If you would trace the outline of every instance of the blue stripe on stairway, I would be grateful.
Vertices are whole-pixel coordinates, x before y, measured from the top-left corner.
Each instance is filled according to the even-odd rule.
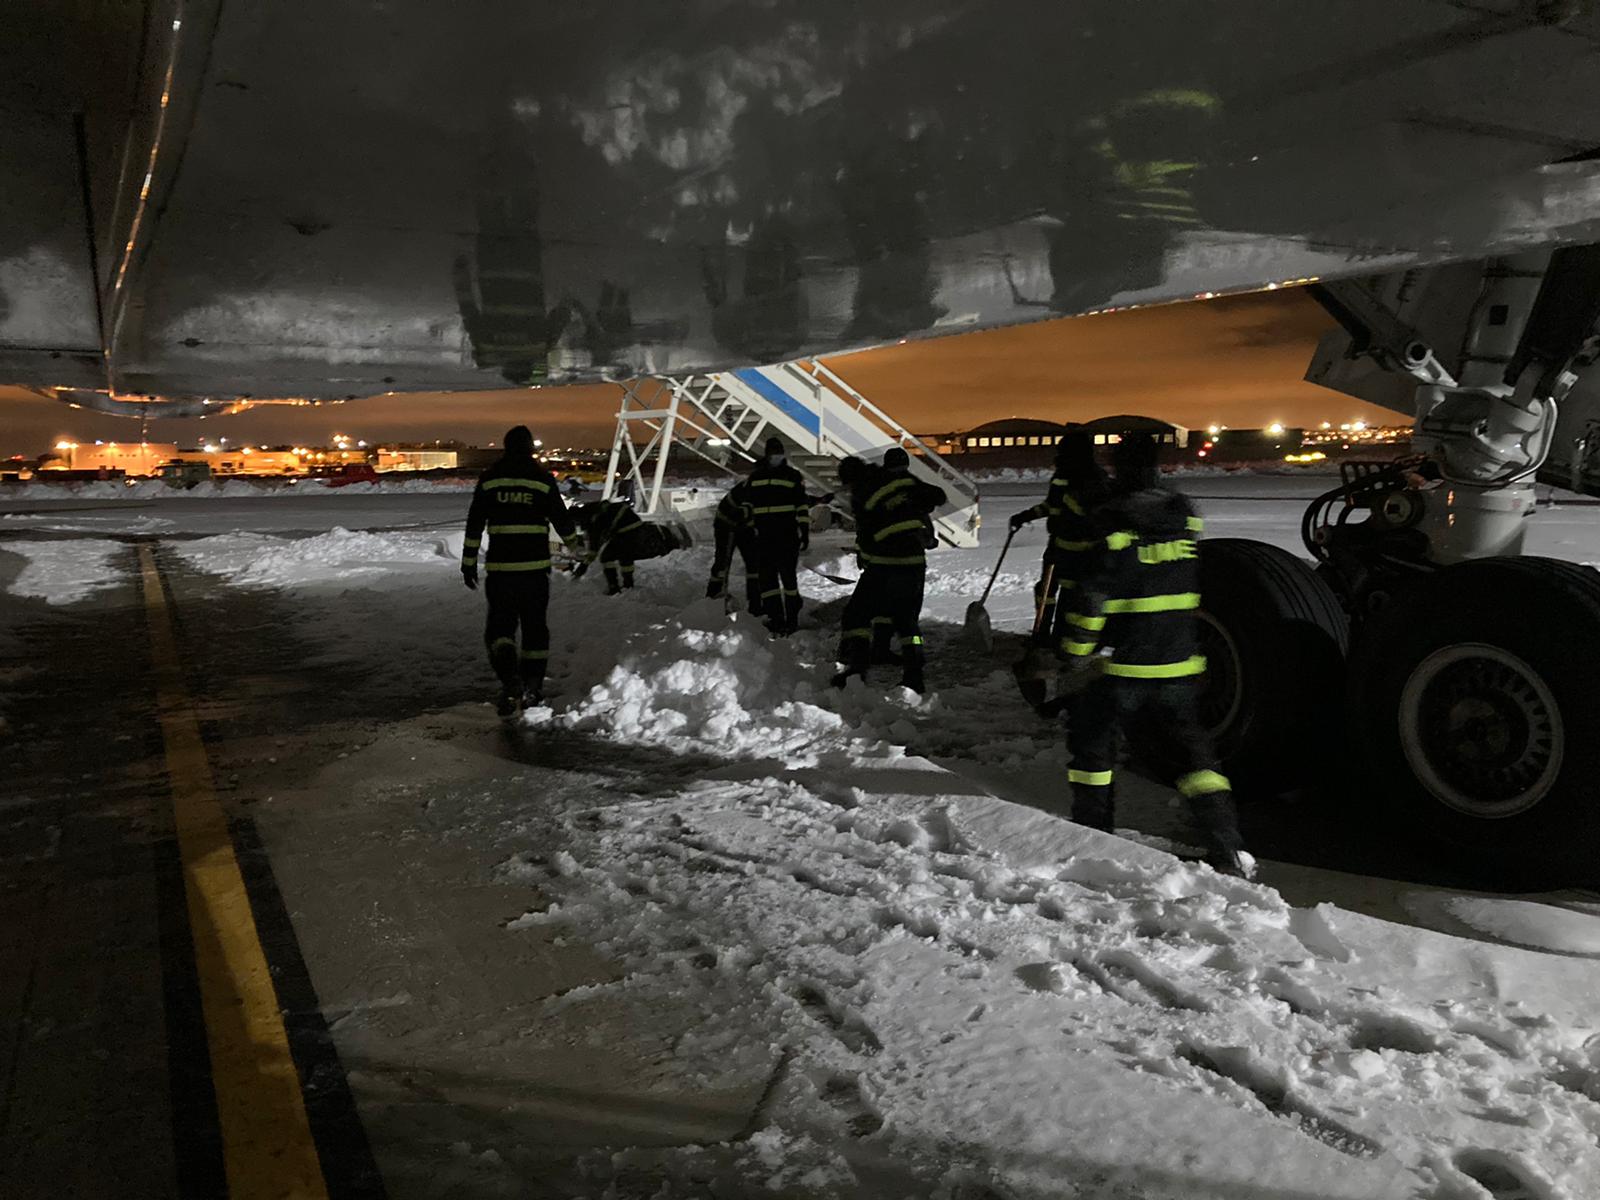
[[[731,372],[734,376],[813,435],[820,433],[820,415],[790,395],[775,382],[763,374],[761,368],[745,368]]]

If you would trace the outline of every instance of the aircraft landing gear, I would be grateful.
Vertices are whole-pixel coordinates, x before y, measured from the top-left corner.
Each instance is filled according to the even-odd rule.
[[[1476,871],[1508,883],[1550,882],[1552,874],[1592,868],[1600,843],[1600,803],[1595,799],[1600,767],[1600,683],[1593,670],[1593,647],[1600,645],[1600,573],[1574,564],[1537,558],[1479,560],[1447,568],[1398,596],[1392,606],[1368,622],[1350,660],[1349,731],[1380,819],[1389,814],[1411,831],[1454,848]]]
[[[1349,622],[1329,586],[1293,555],[1268,544],[1241,539],[1208,539],[1200,542],[1202,610],[1199,615],[1200,648],[1209,663],[1201,697],[1201,714],[1236,785],[1245,791],[1268,794],[1290,790],[1302,782],[1307,765],[1317,758],[1307,732],[1338,730]]]

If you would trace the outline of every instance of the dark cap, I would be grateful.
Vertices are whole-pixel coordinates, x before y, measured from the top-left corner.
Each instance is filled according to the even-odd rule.
[[[1158,447],[1154,437],[1146,433],[1123,434],[1113,449],[1112,461],[1117,483],[1122,490],[1129,491],[1141,490],[1155,486],[1157,481]]]
[[[840,481],[848,485],[853,483],[864,475],[866,466],[865,462],[856,456],[846,456],[839,461],[837,471]]]
[[[896,446],[888,449],[884,453],[882,462],[884,467],[890,469],[903,469],[909,467],[910,460],[908,454],[903,448]]]
[[[768,438],[765,444],[764,454],[768,456],[786,456],[786,449],[784,443],[780,438],[775,436]]]
[[[503,438],[503,447],[508,452],[514,453],[531,454],[534,448],[534,438],[530,429],[522,424],[509,429]]]
[[[1089,433],[1078,427],[1067,431],[1056,443],[1055,456],[1057,464],[1070,474],[1085,471],[1093,465],[1094,457],[1093,439]]]

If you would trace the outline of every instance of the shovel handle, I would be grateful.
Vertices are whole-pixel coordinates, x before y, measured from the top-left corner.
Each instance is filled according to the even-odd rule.
[[[990,578],[979,602],[980,606],[984,605],[996,581],[1008,549],[1017,531],[1016,527],[1012,528],[1009,532]]]
[[[1053,563],[1047,565],[1043,579],[1043,585],[1037,605],[1033,631],[1035,635],[1041,633],[1044,620],[1044,615],[1050,601],[1051,589],[1054,582],[1055,567]]]

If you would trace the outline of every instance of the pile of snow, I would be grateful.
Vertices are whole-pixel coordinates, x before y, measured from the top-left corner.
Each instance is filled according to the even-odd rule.
[[[1439,927],[1486,936],[1504,942],[1568,955],[1600,958],[1600,904],[1576,902],[1564,906],[1500,896],[1454,896],[1442,893],[1417,891],[1402,895],[1403,906],[1412,914]]]
[[[437,534],[396,531],[373,533],[335,527],[325,534],[295,539],[248,533],[230,534],[171,544],[170,549],[195,569],[222,576],[239,586],[294,587],[340,585],[402,569],[421,567],[439,568],[459,566],[464,535],[460,532]]]
[[[51,541],[9,540],[0,542],[0,554],[16,554],[27,561],[7,590],[21,597],[41,599],[54,606],[78,602],[98,591],[115,586],[124,577],[118,557],[130,551],[120,542],[98,539],[68,539]]]
[[[145,515],[130,515],[119,511],[99,514],[74,512],[62,517],[48,511],[42,512],[0,514],[0,529],[23,529],[56,532],[110,532],[148,535],[169,531],[175,523],[171,520]]]
[[[525,714],[529,724],[555,724],[635,745],[659,745],[681,753],[696,752],[732,759],[779,759],[790,764],[813,763],[835,753],[895,754],[884,739],[909,734],[908,717],[937,707],[938,702],[897,688],[884,695],[857,686],[842,693],[828,685],[835,633],[814,630],[783,640],[774,640],[759,621],[744,614],[726,616],[720,600],[701,600],[628,638],[608,675],[557,713],[546,707]]]
[[[1585,963],[1460,941],[1323,907],[1296,910],[1275,893],[981,794],[923,760],[856,758],[754,778],[708,779],[671,795],[564,814],[558,847],[533,845],[502,872],[529,889],[529,911],[507,925],[508,936],[572,936],[599,947],[625,974],[614,986],[651,1003],[718,1015],[674,1045],[671,1071],[680,1084],[712,1095],[735,1086],[764,1094],[748,1134],[719,1144],[595,1153],[586,1165],[597,1186],[648,1177],[656,1195],[750,1194],[761,1189],[844,1198],[910,1195],[1021,1200],[1069,1195],[1168,1197],[1278,1196],[1586,1199],[1600,1180],[1600,1002]],[[545,1001],[546,1008],[582,1002],[593,988]]]
[[[475,478],[434,478],[381,477],[377,483],[355,483],[333,486],[324,478],[302,478],[297,480],[229,478],[203,481],[190,488],[177,488],[157,479],[68,481],[50,482],[38,480],[6,485],[0,491],[0,498],[17,503],[70,499],[127,501],[235,499],[307,496],[370,495],[420,495],[442,493],[470,492],[475,486]]]

